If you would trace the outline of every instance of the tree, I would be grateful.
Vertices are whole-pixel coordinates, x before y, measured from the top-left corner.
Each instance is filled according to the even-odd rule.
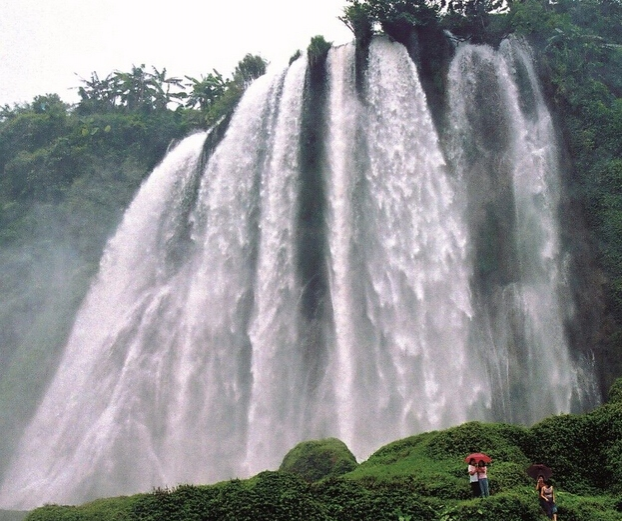
[[[374,26],[380,25],[385,32],[399,41],[405,41],[416,27],[425,26],[437,23],[440,5],[435,2],[429,2],[425,0],[348,0],[349,5],[344,10],[344,16],[340,18],[354,33],[358,41],[364,41],[369,38]]]
[[[171,85],[181,86],[181,80],[177,78],[166,78],[166,68],[161,73],[153,66],[153,73],[146,72],[144,63],[140,67],[133,66],[131,72],[127,73],[116,71],[113,75],[114,88],[123,105],[130,111],[142,110],[144,111],[161,110],[166,109],[169,103],[172,99],[170,95],[170,89]]]
[[[102,79],[94,71],[89,80],[81,80],[85,84],[78,89],[81,100],[78,106],[78,113],[85,114],[104,113],[119,110],[126,110],[132,112],[139,110],[146,112],[157,110],[165,110],[171,102],[178,101],[184,97],[183,92],[174,92],[171,88],[183,89],[182,79],[173,77],[168,77],[165,68],[160,71],[152,66],[152,72],[146,71],[144,63],[138,67],[132,66],[131,72],[122,72],[117,70]]]
[[[320,35],[312,37],[307,49],[307,53],[309,64],[311,68],[325,60],[328,53],[331,47],[331,43],[326,41],[323,36]]]
[[[191,88],[190,94],[186,98],[185,106],[188,108],[198,108],[203,112],[207,112],[226,91],[228,83],[218,71],[214,69],[212,73],[210,73],[206,76],[201,76],[201,79],[185,76],[190,82],[184,85]]]
[[[370,14],[369,15],[367,5],[362,3],[358,0],[349,0],[350,4],[343,9],[344,16],[338,18],[354,33],[356,41],[366,47],[369,43],[373,35],[373,26]]]
[[[171,88],[183,89],[182,79],[174,77],[167,77],[165,68],[159,71],[154,67],[152,67],[151,82],[157,94],[154,98],[154,107],[157,109],[166,109],[171,102],[180,100],[185,97],[183,93],[179,92],[172,92]]]
[[[92,72],[90,79],[80,79],[84,85],[78,88],[78,92],[81,100],[78,105],[78,110],[79,114],[104,113],[114,110],[117,105],[117,93],[115,88],[112,73],[101,80],[96,72]]]
[[[257,55],[253,55],[249,53],[245,55],[243,59],[238,64],[235,69],[233,77],[234,81],[245,88],[249,86],[251,82],[258,78],[266,73],[267,63],[263,58]]]

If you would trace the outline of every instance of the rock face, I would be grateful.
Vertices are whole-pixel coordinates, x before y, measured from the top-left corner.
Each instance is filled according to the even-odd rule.
[[[353,454],[343,442],[335,438],[326,438],[326,439],[301,442],[288,452],[284,458],[279,470],[296,474],[300,476],[307,481],[314,482],[326,478],[339,476],[354,470],[358,464]]]

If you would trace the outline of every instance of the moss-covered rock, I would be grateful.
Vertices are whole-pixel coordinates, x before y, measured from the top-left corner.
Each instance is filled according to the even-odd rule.
[[[305,441],[300,443],[287,453],[279,469],[280,471],[289,472],[297,474],[310,483],[324,478],[340,476],[353,470],[358,466],[356,459],[345,443],[335,438]]]

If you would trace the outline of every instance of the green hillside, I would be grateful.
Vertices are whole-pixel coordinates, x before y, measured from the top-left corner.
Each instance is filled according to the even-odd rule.
[[[511,425],[471,422],[445,430],[425,433],[399,440],[382,447],[361,464],[351,463],[351,453],[335,438],[302,443],[287,454],[282,467],[293,470],[266,471],[246,480],[233,480],[212,485],[183,485],[170,489],[157,489],[145,494],[99,500],[79,506],[46,505],[33,511],[26,517],[26,521],[257,521],[427,521],[512,520],[537,521],[543,519],[532,480],[524,471],[533,462],[543,463],[552,468],[560,521],[622,521],[622,382],[620,378],[612,389],[609,402],[588,414],[552,416],[530,428]],[[464,457],[475,450],[485,452],[493,458],[488,471],[491,489],[490,498],[471,498]],[[305,480],[314,470],[317,478],[312,481]]]

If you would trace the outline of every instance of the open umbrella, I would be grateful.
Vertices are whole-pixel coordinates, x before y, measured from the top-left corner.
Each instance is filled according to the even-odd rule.
[[[545,465],[541,464],[533,464],[526,469],[526,473],[531,477],[535,479],[542,475],[544,479],[549,479],[552,474],[552,469]]]
[[[492,460],[489,456],[485,454],[480,452],[481,453],[473,453],[468,456],[465,458],[465,462],[469,463],[473,458],[476,462],[483,461],[486,463],[490,463]]]

